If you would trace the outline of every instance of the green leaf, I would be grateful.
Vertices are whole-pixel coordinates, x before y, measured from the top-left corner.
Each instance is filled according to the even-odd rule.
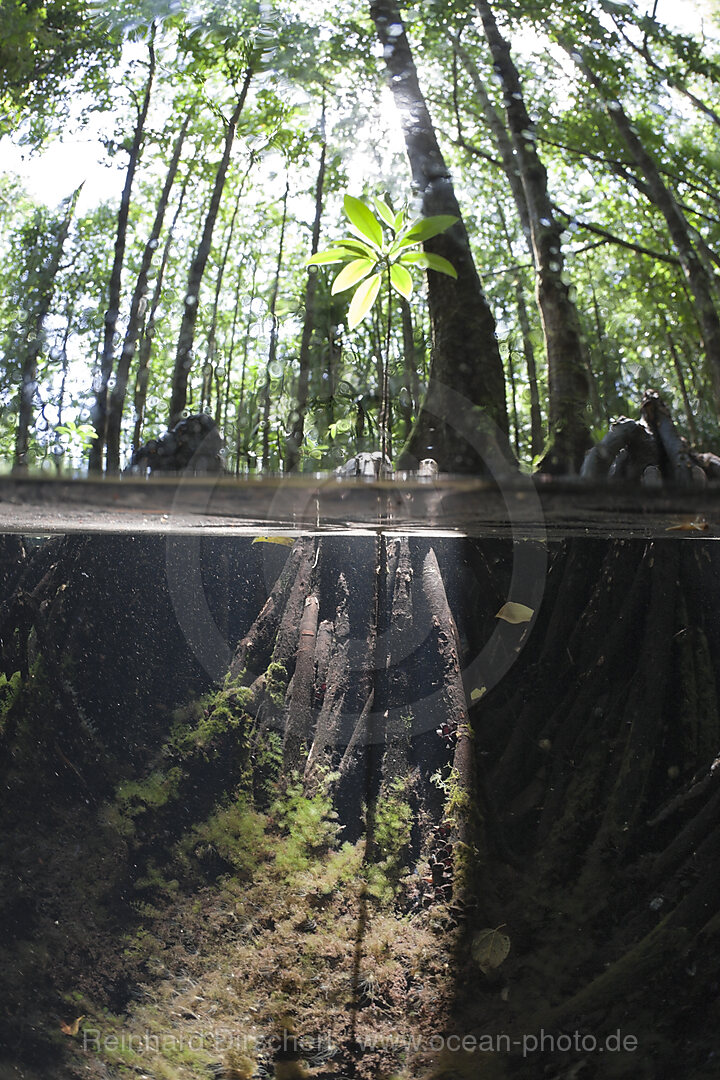
[[[388,252],[389,257],[391,258],[404,248],[416,246],[419,242],[418,240],[401,236],[392,243]]]
[[[412,225],[404,236],[404,240],[412,240],[416,242],[424,241],[443,232],[460,220],[458,217],[447,215],[437,215],[419,220]]]
[[[471,944],[471,956],[481,970],[486,974],[493,969],[499,967],[506,958],[510,950],[510,939],[506,934],[500,933],[500,928],[487,928],[479,931],[474,935]]]
[[[401,210],[395,215],[393,227],[395,233],[399,233],[404,226],[406,221],[406,217],[405,210]]]
[[[338,434],[344,434],[348,432],[352,429],[353,424],[351,420],[347,418],[341,418],[341,419],[329,425],[327,431],[331,438],[335,439]]]
[[[340,272],[333,283],[331,293],[334,295],[351,287],[364,278],[370,273],[375,264],[375,260],[364,258],[362,259],[356,259],[345,266]]]
[[[384,200],[379,198],[374,198],[373,201],[379,216],[394,232],[395,230],[395,216],[390,208]]]
[[[377,255],[381,253],[382,249],[380,245],[370,242],[365,238],[365,234],[358,228],[352,225],[350,225],[350,231],[353,232],[368,249]]]
[[[383,242],[382,226],[368,206],[360,200],[350,195],[344,195],[344,208],[346,214],[361,236],[380,248]]]
[[[348,248],[338,247],[339,248],[329,249],[323,252],[316,253],[307,259],[306,265],[322,265],[334,263],[357,258],[357,253]]]
[[[507,601],[501,608],[495,617],[501,619],[511,624],[518,624],[531,622],[535,610],[521,603]]]
[[[424,269],[431,269],[457,279],[458,275],[456,270],[448,260],[441,256],[432,253],[422,252],[409,252],[402,255],[399,260],[400,263],[414,265]]]
[[[377,249],[375,245],[371,246],[361,240],[350,237],[345,237],[339,243],[344,247],[354,252],[358,255],[365,257],[374,257],[376,253]]]
[[[351,331],[363,320],[372,307],[379,292],[382,277],[381,273],[376,273],[358,286],[353,296],[348,313],[348,327]]]
[[[409,300],[412,294],[413,286],[411,275],[404,267],[398,264],[395,264],[390,267],[390,273],[391,283],[395,290],[407,300]]]

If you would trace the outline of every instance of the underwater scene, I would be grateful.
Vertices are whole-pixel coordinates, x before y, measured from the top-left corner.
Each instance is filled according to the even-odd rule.
[[[713,539],[503,538],[345,529],[291,537],[111,532],[2,536],[1,843],[3,1078],[181,1078],[629,1076],[714,1076],[716,1051],[718,888],[718,715],[720,554]]]

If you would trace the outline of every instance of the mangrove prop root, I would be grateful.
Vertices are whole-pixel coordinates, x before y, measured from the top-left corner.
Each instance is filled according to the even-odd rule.
[[[714,480],[720,476],[720,461],[713,453],[695,453],[691,451],[685,438],[680,435],[675,427],[669,408],[656,390],[646,390],[641,405],[641,415],[638,421],[623,417],[613,421],[606,435],[586,453],[581,470],[581,477],[595,480],[603,478],[636,481],[649,487],[659,487],[665,482],[677,487],[704,487],[709,479]]]

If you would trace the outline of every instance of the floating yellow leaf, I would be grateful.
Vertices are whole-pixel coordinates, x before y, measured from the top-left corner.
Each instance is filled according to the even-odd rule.
[[[495,617],[513,624],[518,624],[530,622],[534,614],[534,609],[520,603],[507,601],[501,608]]]
[[[261,543],[265,543],[278,544],[286,546],[292,546],[294,542],[293,538],[277,536],[275,537],[267,536],[253,538],[252,544]]]
[[[471,702],[474,702],[480,699],[487,692],[487,688],[484,686],[480,687],[476,687],[471,690],[470,697]]]
[[[487,928],[477,932],[473,938],[471,946],[471,954],[473,959],[485,974],[501,965],[509,953],[510,947],[510,938],[505,934],[500,932],[500,928]]]
[[[73,1037],[78,1035],[80,1024],[85,1017],[84,1014],[68,1024],[61,1021],[60,1026],[62,1033]]]

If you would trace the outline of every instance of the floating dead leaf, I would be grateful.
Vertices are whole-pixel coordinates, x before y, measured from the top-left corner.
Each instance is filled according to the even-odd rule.
[[[534,614],[534,609],[520,603],[507,601],[501,608],[495,617],[504,620],[511,624],[520,624],[530,622]]]
[[[480,687],[476,687],[471,690],[470,697],[471,702],[474,702],[482,698],[487,691],[487,689],[484,685]]]
[[[699,516],[693,519],[689,519],[673,526],[667,527],[665,531],[696,531],[703,532],[709,530],[709,525],[705,518]]]
[[[474,935],[471,947],[471,954],[474,961],[485,974],[501,965],[508,955],[510,948],[510,938],[498,928],[487,928],[479,931]]]
[[[80,1024],[85,1017],[83,1014],[67,1025],[61,1021],[60,1026],[62,1033],[72,1037],[77,1036],[79,1032]]]

